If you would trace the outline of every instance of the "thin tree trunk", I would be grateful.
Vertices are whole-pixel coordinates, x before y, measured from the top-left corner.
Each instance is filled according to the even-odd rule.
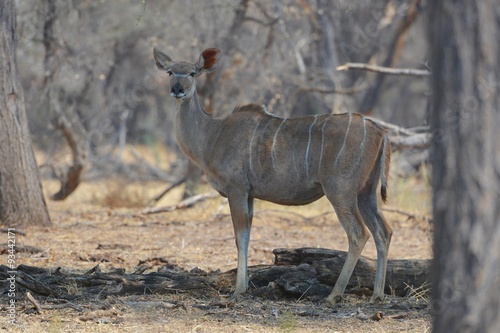
[[[22,88],[19,81],[17,67],[15,59],[16,55],[16,13],[14,0],[1,0],[0,5],[0,137],[0,223],[10,227],[23,228],[27,225],[40,225],[47,226],[51,223],[42,191],[40,179],[29,133]]]
[[[445,0],[441,1],[429,1],[429,29],[432,75],[431,81],[432,101],[431,128],[434,134],[431,160],[433,165],[433,208],[435,221],[432,312],[434,316],[433,325],[435,332],[500,332],[500,171],[500,91],[500,14],[498,2],[494,0]]]
[[[414,22],[418,16],[419,10],[418,8],[421,0],[411,0],[406,16],[400,21],[398,28],[392,41],[388,49],[388,52],[385,59],[382,64],[383,67],[392,67],[397,61],[410,27]],[[361,103],[360,112],[364,114],[370,114],[372,113],[381,94],[381,90],[386,76],[383,74],[379,74],[375,79],[375,81],[370,89],[366,93]]]
[[[45,20],[43,28],[43,43],[45,47],[45,54],[44,65],[46,74],[44,82],[44,86],[48,91],[49,104],[55,125],[63,134],[72,153],[73,164],[64,170],[60,170],[58,176],[61,183],[61,187],[59,191],[51,196],[52,200],[60,201],[66,199],[70,194],[74,192],[80,183],[81,175],[85,166],[89,148],[85,138],[85,130],[77,116],[70,117],[70,110],[63,109],[59,101],[59,89],[54,82],[54,78],[57,74],[60,66],[59,61],[56,55],[57,47],[57,37],[55,31],[55,25],[58,17],[56,0],[45,0]]]

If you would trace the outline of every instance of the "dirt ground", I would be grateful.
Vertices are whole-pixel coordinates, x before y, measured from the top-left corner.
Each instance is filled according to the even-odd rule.
[[[51,228],[29,228],[24,235],[18,234],[16,238],[18,253],[16,263],[54,269],[60,267],[66,271],[84,272],[99,264],[103,271],[122,268],[131,273],[141,262],[157,258],[187,270],[198,268],[208,272],[219,270],[223,272],[236,268],[237,256],[227,204],[221,207],[222,198],[210,199],[185,210],[149,215],[142,214],[142,210],[149,199],[163,190],[167,185],[161,182],[135,183],[119,179],[85,182],[64,203],[47,200],[53,224]],[[277,301],[248,296],[238,303],[229,302],[229,295],[219,294],[211,298],[190,293],[180,293],[165,295],[148,295],[107,298],[81,304],[83,311],[77,311],[71,308],[47,310],[37,315],[23,296],[16,306],[17,326],[10,325],[6,320],[0,324],[0,330],[11,332],[365,332],[430,332],[429,313],[425,297],[418,300],[422,306],[415,307],[415,295],[406,298],[390,297],[382,305],[369,305],[364,297],[348,296],[343,304],[332,306],[318,299],[282,300]],[[262,202],[256,203],[248,265],[273,264],[272,250],[276,248],[318,247],[347,250],[347,239],[330,205],[324,198],[310,205],[298,207],[284,207]],[[389,258],[423,259],[431,257],[428,222],[418,218],[409,218],[403,214],[384,211],[385,215],[394,231]],[[429,216],[429,187],[424,179],[403,179],[393,176],[390,185],[390,206],[420,216]],[[157,206],[169,205],[179,201],[181,193],[179,188],[168,195]],[[47,180],[42,183],[47,197],[58,190],[57,181]],[[370,239],[362,255],[376,258],[374,242]],[[381,311],[383,317],[379,322],[367,318]],[[5,310],[7,300],[3,295],[1,307]],[[159,269],[159,264],[151,267],[150,272]],[[0,241],[3,249],[7,241]],[[2,311],[1,317],[6,317],[6,312]],[[74,293],[79,293],[76,285]]]

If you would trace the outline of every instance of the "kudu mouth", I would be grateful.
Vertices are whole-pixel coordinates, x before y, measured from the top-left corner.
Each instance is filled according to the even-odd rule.
[[[177,93],[171,92],[170,95],[175,98],[180,100],[181,99],[185,98],[186,96],[186,94],[184,93]]]

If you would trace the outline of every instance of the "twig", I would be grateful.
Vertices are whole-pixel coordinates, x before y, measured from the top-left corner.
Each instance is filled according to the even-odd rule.
[[[94,273],[101,273],[101,269],[98,263],[97,265],[91,268],[91,269],[84,273],[84,275],[88,276],[89,275],[93,274]]]
[[[427,216],[422,215],[418,215],[411,213],[398,209],[390,207],[382,207],[381,209],[384,211],[400,214],[406,216],[407,216],[408,220],[413,219],[418,219],[426,221],[430,221],[430,218]]]
[[[199,202],[212,198],[217,197],[219,194],[216,192],[208,192],[210,193],[201,194],[190,197],[182,201],[177,204],[158,208],[148,209],[142,210],[143,214],[152,214],[164,212],[171,212],[176,210],[188,208]]]
[[[38,301],[33,297],[29,291],[28,291],[26,295],[29,300],[34,306],[38,314],[42,314],[42,307]]]
[[[298,299],[297,302],[301,302],[300,301],[307,293],[311,288],[313,285],[311,284],[302,294]]]
[[[169,309],[173,308],[180,307],[180,305],[174,303],[162,301],[125,301],[124,304],[128,306],[133,308],[144,307],[154,307],[158,308]]]
[[[157,202],[164,196],[173,189],[178,186],[186,182],[187,178],[188,177],[184,177],[176,181],[164,190],[163,192],[151,199],[148,205],[150,205]]]
[[[9,232],[13,232],[17,235],[21,235],[25,236],[27,234],[24,231],[18,230],[17,229],[13,231],[14,230],[8,230],[12,228],[0,228],[0,232],[4,232],[5,233]]]
[[[429,283],[425,283],[422,285],[416,288],[412,285],[405,283],[406,287],[405,289],[409,291],[407,296],[405,297],[409,298],[412,297],[416,299],[421,299],[425,301],[427,303],[429,303],[430,288],[430,284]]]
[[[336,68],[339,71],[354,69],[358,69],[370,71],[378,73],[396,75],[419,76],[429,76],[432,72],[425,70],[405,68],[396,68],[386,67],[374,65],[363,63],[347,63]]]
[[[50,310],[67,308],[71,308],[79,312],[83,312],[84,310],[85,309],[81,306],[70,302],[65,302],[67,303],[57,304],[47,304],[41,305],[42,309],[46,310]]]

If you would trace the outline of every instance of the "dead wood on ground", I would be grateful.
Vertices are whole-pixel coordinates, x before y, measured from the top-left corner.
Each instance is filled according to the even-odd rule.
[[[108,272],[102,272],[98,265],[87,272],[80,273],[68,272],[62,268],[52,269],[22,265],[17,267],[15,280],[18,286],[20,295],[25,295],[35,307],[39,314],[43,310],[69,307],[81,312],[82,306],[78,303],[119,296],[153,294],[158,295],[187,293],[198,297],[220,300],[222,295],[230,296],[235,281],[236,269],[223,273],[217,272],[206,272],[197,268],[187,271],[171,265],[159,263],[158,271],[146,273],[142,269],[128,275],[124,269],[114,269]],[[275,255],[275,265],[255,266],[250,267],[250,293],[255,297],[264,297],[270,299],[305,299],[322,300],[330,293],[344,263],[347,252],[313,248],[301,248],[299,249],[277,249],[273,251]],[[389,260],[387,269],[386,294],[404,296],[414,290],[426,285],[429,280],[429,268],[430,260]],[[375,274],[376,260],[361,257],[350,280],[346,293],[367,296],[371,294]],[[0,280],[10,278],[10,268],[0,264]]]

